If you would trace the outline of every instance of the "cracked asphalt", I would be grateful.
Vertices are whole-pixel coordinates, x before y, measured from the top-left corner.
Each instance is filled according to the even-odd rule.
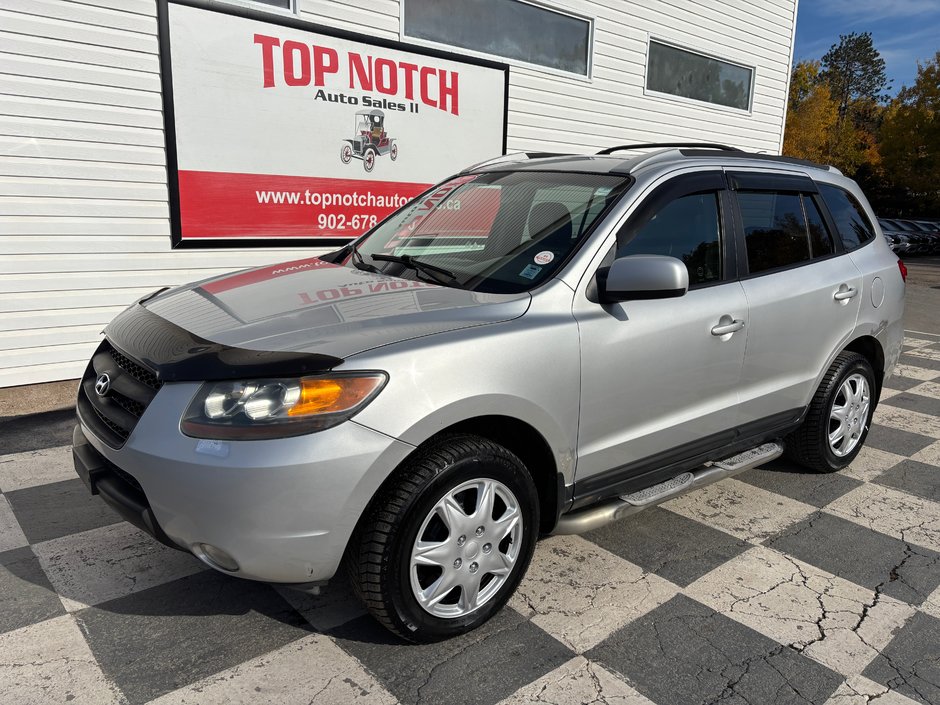
[[[940,703],[940,336],[909,332],[897,374],[887,382],[866,447],[850,467],[835,475],[816,475],[779,460],[581,536],[553,537],[540,541],[527,576],[506,608],[477,632],[441,644],[416,646],[399,642],[365,614],[341,578],[317,597],[216,574],[190,556],[164,548],[114,515],[98,498],[91,498],[72,470],[68,444],[73,419],[69,411],[0,420],[0,703],[15,703],[434,703],[486,705],[520,703],[656,705],[813,703],[835,705]]]

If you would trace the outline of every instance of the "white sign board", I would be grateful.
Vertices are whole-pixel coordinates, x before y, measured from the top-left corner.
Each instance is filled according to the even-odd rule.
[[[233,239],[262,240],[294,238],[332,240],[357,236],[432,184],[472,164],[505,153],[507,66],[355,35],[309,24],[296,18],[248,10],[161,0],[161,53],[175,243],[221,245]]]

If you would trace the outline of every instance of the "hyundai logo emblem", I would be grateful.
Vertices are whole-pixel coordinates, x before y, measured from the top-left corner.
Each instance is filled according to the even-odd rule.
[[[96,378],[95,386],[95,390],[99,397],[103,397],[107,395],[110,389],[111,379],[107,373],[103,373]]]

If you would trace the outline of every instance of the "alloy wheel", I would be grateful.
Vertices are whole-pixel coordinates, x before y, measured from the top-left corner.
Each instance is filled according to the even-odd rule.
[[[867,423],[871,399],[869,385],[865,377],[858,372],[846,378],[841,385],[833,401],[828,428],[828,438],[831,452],[838,457],[843,457],[851,453],[859,442]]]
[[[476,610],[496,595],[511,573],[521,550],[523,531],[523,513],[516,498],[506,485],[490,478],[479,478],[462,483],[445,494],[432,508],[421,525],[411,552],[410,567],[410,582],[415,599],[425,611],[437,617],[448,618],[462,617]]]

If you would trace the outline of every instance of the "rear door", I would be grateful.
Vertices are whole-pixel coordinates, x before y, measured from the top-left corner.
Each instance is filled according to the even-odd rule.
[[[797,419],[811,399],[820,376],[833,352],[845,345],[856,324],[861,300],[862,276],[837,237],[815,183],[807,177],[761,173],[728,172],[729,181],[735,196],[739,272],[749,311],[747,347],[739,388],[741,425],[758,429],[778,427]]]

